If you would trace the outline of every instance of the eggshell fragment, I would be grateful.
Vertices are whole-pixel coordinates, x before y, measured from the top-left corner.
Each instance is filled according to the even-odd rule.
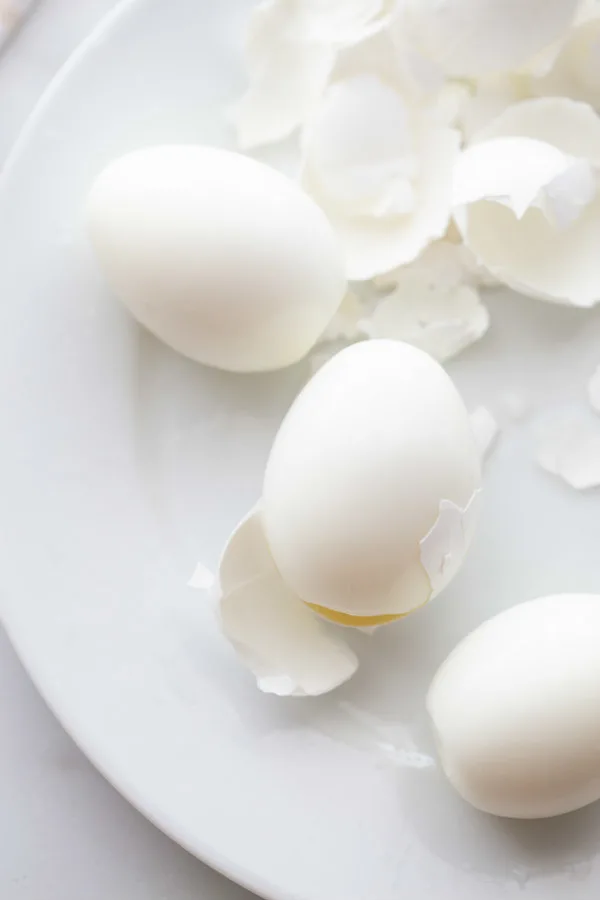
[[[108,165],[94,181],[88,198],[87,217],[91,241],[111,287],[137,320],[177,351],[207,365],[233,371],[268,371],[296,363],[311,349],[338,308],[346,291],[342,254],[335,235],[322,211],[296,184],[273,169],[248,157],[211,147],[184,145],[147,147],[126,155]]]
[[[600,486],[600,429],[585,420],[580,421],[568,419],[558,420],[547,427],[537,449],[537,460],[540,466],[547,471],[560,477],[572,487],[578,490],[584,490]]]
[[[455,218],[468,247],[498,280],[524,293],[552,301],[581,306],[591,306],[600,299],[600,257],[596,251],[600,241],[600,199],[597,189],[597,166],[600,159],[600,120],[590,107],[560,98],[544,99],[526,101],[509,108],[477,136],[476,143],[465,150],[456,166],[454,188]]]
[[[200,590],[210,590],[215,584],[216,579],[214,574],[204,563],[200,562],[196,565],[194,572],[188,582],[188,586]]]
[[[471,85],[471,91],[462,104],[458,114],[458,124],[462,131],[467,144],[476,138],[477,134],[492,122],[510,106],[523,100],[531,98],[532,92],[530,85],[531,80],[514,73],[508,73],[500,75],[489,76],[478,79]]]
[[[347,275],[351,280],[365,280],[413,260],[433,240],[445,234],[450,218],[452,171],[459,147],[459,134],[422,110],[414,108],[398,86],[389,83],[373,73],[361,73],[332,84],[324,94],[320,105],[303,135],[304,185],[327,214],[345,250]]]
[[[291,4],[286,0],[278,0],[279,6],[287,11],[289,17],[294,16],[294,20],[289,29],[298,40],[329,42],[338,46],[346,46],[361,42],[380,31],[389,23],[393,3],[389,0],[304,0],[300,3]]]
[[[586,161],[568,156],[550,144],[528,138],[504,137],[475,144],[462,154],[457,164],[455,174],[454,201],[459,209],[481,201],[503,205],[512,211],[517,220],[523,219],[526,212],[533,208],[540,209],[551,225],[565,229],[575,222],[583,210],[595,198],[596,186],[591,167]]]
[[[418,270],[427,276],[431,284],[448,291],[461,285],[467,285],[475,288],[496,286],[497,282],[476,259],[471,250],[462,243],[462,239],[453,221],[446,236],[442,240],[432,241],[410,266],[411,271]],[[373,280],[378,288],[394,287],[407,271],[408,266],[402,266],[389,272],[383,273]]]
[[[338,47],[364,40],[385,26],[387,19],[387,3],[381,0],[305,0],[301,3],[290,3],[285,0],[265,0],[252,11],[246,37],[246,61],[250,85],[245,94],[230,110],[229,116],[236,128],[238,146],[244,150],[285,139],[310,116],[334,68]]]
[[[588,384],[588,395],[591,406],[595,411],[600,413],[600,364],[595,370]]]
[[[231,107],[227,116],[235,127],[237,147],[246,151],[262,145],[278,142],[292,134],[311,113],[316,106],[333,69],[335,58],[335,49],[328,44],[273,40],[268,46],[268,54],[263,55],[257,48],[256,64],[249,66],[250,76],[250,85],[239,101]]]
[[[309,129],[303,135],[303,148],[314,179],[339,207],[350,214],[380,217],[406,214],[412,211],[415,200],[412,179],[416,173],[411,110],[397,91],[373,75],[362,75],[332,84],[327,91]]]
[[[517,69],[561,36],[574,19],[580,0],[461,0],[405,0],[399,6],[396,28],[404,31],[416,50],[433,62],[448,76],[467,78]]]
[[[275,566],[265,539],[260,508],[255,506],[234,531],[224,551],[219,568],[220,591],[219,614],[224,635],[234,648],[241,662],[255,675],[260,690],[282,696],[315,696],[332,690],[350,678],[359,666],[356,657],[336,631],[320,619],[285,584]]]
[[[565,153],[576,158],[583,158],[595,163],[600,160],[600,119],[595,111],[587,104],[560,97],[543,97],[523,100],[508,107],[484,128],[477,132],[474,139],[477,143],[500,137],[523,137],[548,143]]]
[[[471,424],[477,445],[478,445],[481,460],[484,461],[491,453],[497,440],[500,430],[497,422],[492,413],[485,406],[479,406],[470,415]]]
[[[404,614],[428,601],[434,590],[421,561],[419,542],[430,532],[439,516],[441,501],[448,500],[464,511],[480,483],[479,456],[465,406],[445,371],[425,353],[400,341],[374,340],[352,345],[324,365],[297,397],[276,436],[266,468],[263,493],[264,524],[269,547],[282,578],[306,602],[350,616],[363,617]],[[456,562],[462,561],[471,531],[458,554],[453,534],[446,550]],[[453,576],[454,565],[435,583],[436,591]]]
[[[585,102],[596,108],[600,108],[600,8],[594,1],[585,15],[580,17],[576,25],[566,37],[548,72],[540,73],[544,76],[532,81],[532,92],[539,95],[568,97],[572,99]]]
[[[440,503],[438,516],[431,529],[419,543],[421,564],[427,573],[434,594],[439,593],[455,576],[459,570],[465,557],[473,537],[479,512],[480,490],[476,490],[464,508],[451,501],[443,499]]]
[[[274,563],[265,539],[260,503],[256,503],[238,524],[229,537],[222,553],[218,568],[219,586],[223,595],[256,579],[274,575]]]
[[[474,807],[494,815],[526,819],[547,817],[566,813],[600,799],[600,658],[600,595],[567,594],[536,599],[505,611],[481,625],[455,648],[436,673],[426,698],[443,769],[454,788]]]
[[[370,316],[363,319],[361,329],[370,337],[391,338],[403,340],[423,349],[442,362],[456,355],[469,345],[482,337],[489,325],[489,314],[481,302],[476,286],[489,283],[489,278],[464,245],[447,239],[431,243],[414,262],[374,279],[378,288],[394,288],[375,304]]]
[[[261,691],[282,696],[316,696],[329,692],[350,678],[358,667],[357,659],[351,650],[339,637],[325,630],[327,626],[277,577],[264,577],[251,581],[223,596],[220,606],[221,621],[224,633],[235,649],[240,659],[256,676],[258,686]]]
[[[436,283],[427,269],[408,266],[403,270],[398,270],[395,289],[378,303],[370,317],[361,321],[361,330],[371,338],[388,338],[405,341],[425,351],[441,362],[450,359],[484,335],[489,325],[489,314],[480,301],[479,294],[474,288],[460,284],[450,287]]]

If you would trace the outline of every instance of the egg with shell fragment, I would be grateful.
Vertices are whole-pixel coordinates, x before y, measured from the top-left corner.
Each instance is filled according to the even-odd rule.
[[[309,351],[332,318],[346,291],[343,256],[333,231],[322,211],[296,184],[268,166],[244,156],[216,148],[188,145],[150,147],[129,154],[110,164],[94,181],[87,203],[87,219],[92,244],[111,287],[139,322],[177,351],[197,361],[226,370],[244,372],[274,370],[295,363]]]
[[[295,400],[277,435],[267,463],[261,499],[234,529],[225,546],[219,566],[218,612],[222,631],[244,666],[254,674],[260,690],[284,696],[313,696],[333,690],[354,675],[359,661],[345,639],[343,626],[371,628],[397,620],[423,605],[450,582],[463,562],[475,529],[480,488],[479,453],[467,411],[450,379],[438,363],[419,349],[396,341],[374,340],[347,348],[325,364]]]
[[[296,399],[276,436],[265,471],[262,504],[265,535],[272,557],[285,583],[303,600],[326,617],[347,624],[377,624],[399,617],[424,604],[448,583],[459,568],[472,537],[480,479],[478,452],[465,405],[449,377],[439,364],[419,349],[396,341],[374,340],[348,347],[323,366]]]
[[[534,599],[505,611],[481,625],[456,647],[436,673],[428,694],[427,703],[444,771],[457,791],[474,806],[491,814],[516,818],[543,818],[568,812],[600,799],[600,654],[600,595],[567,594]]]

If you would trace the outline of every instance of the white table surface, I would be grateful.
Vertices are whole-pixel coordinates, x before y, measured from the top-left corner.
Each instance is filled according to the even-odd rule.
[[[252,896],[207,868],[161,834],[118,795],[91,766],[49,712],[18,661],[4,633],[0,629],[0,897],[4,900],[227,900],[248,900]],[[4,159],[24,121],[46,84],[78,43],[113,5],[115,0],[43,0],[0,58],[0,161]]]

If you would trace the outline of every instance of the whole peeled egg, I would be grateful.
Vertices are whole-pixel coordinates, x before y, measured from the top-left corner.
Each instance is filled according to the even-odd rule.
[[[94,181],[87,201],[87,220],[91,241],[110,286],[138,321],[171,347],[194,360],[225,370],[244,372],[274,370],[296,362],[311,349],[336,311],[346,291],[343,257],[332,229],[322,211],[296,184],[270,167],[243,155],[207,146],[152,146],[125,155],[108,165]]]
[[[512,608],[487,621],[460,642],[435,675],[427,699],[443,769],[456,790],[477,809],[500,816],[529,819],[547,817],[569,812],[600,799],[600,595],[565,594],[535,599]]]
[[[275,439],[265,470],[262,500],[264,531],[272,557],[286,585],[321,614],[342,624],[378,624],[399,617],[420,606],[447,584],[460,566],[471,539],[474,522],[470,515],[480,484],[479,458],[465,404],[444,369],[423,351],[395,340],[373,340],[353,345],[337,354],[314,376],[294,402]],[[426,566],[429,549],[428,534],[440,568],[435,578]]]

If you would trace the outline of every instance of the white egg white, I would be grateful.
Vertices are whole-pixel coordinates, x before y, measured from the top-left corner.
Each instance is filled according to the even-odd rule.
[[[492,814],[516,818],[541,818],[565,813],[600,799],[600,654],[600,595],[565,594],[540,598],[516,606],[483,623],[454,649],[435,675],[427,697],[427,707],[433,724],[443,769],[456,790],[475,807]]]
[[[343,258],[335,235],[324,214],[296,184],[268,166],[238,154],[207,146],[153,146],[128,154],[110,164],[94,181],[88,198],[87,217],[91,242],[112,289],[137,319],[165,343],[194,360],[226,370],[245,372],[277,369],[295,363],[311,349],[340,304],[346,289]]]
[[[447,583],[460,566],[473,532],[474,522],[468,514],[463,530],[462,520],[480,486],[479,454],[463,402],[444,369],[425,353],[400,341],[373,340],[348,347],[324,365],[296,399],[276,436],[266,468],[262,502],[266,537],[275,563],[284,580],[307,604],[355,617],[400,616],[420,606]],[[447,503],[456,511],[446,546],[440,546],[440,566],[445,552],[454,556],[440,575],[438,563],[434,564],[435,586],[422,562],[420,542],[441,522],[435,534],[446,533]]]

